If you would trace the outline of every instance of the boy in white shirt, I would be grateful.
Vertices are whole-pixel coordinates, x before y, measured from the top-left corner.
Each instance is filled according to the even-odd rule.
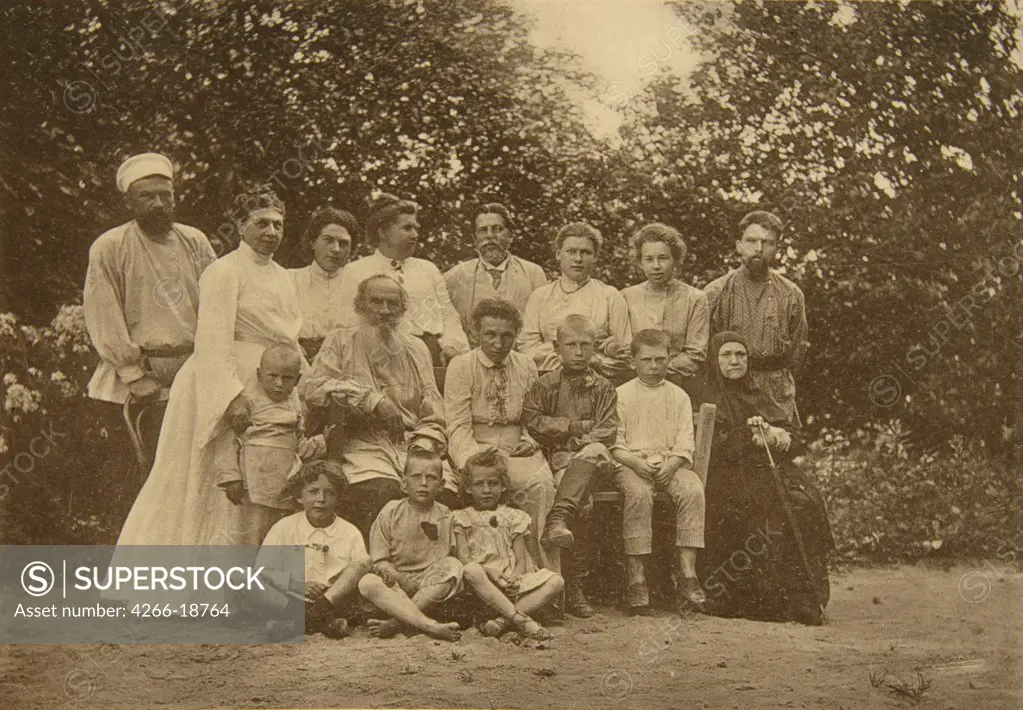
[[[452,641],[461,638],[458,623],[443,624],[426,617],[400,588],[391,588],[376,574],[371,573],[372,563],[361,534],[354,525],[336,516],[335,511],[346,483],[339,464],[322,460],[304,464],[292,481],[293,490],[304,510],[279,520],[266,535],[256,563],[270,570],[284,570],[277,552],[272,546],[293,545],[305,547],[305,587],[285,573],[269,577],[276,588],[269,589],[263,603],[280,607],[303,598],[305,603],[306,633],[320,632],[332,639],[348,635],[348,618],[363,618],[375,607],[401,623],[415,628],[435,638]]]
[[[705,508],[703,484],[692,469],[695,444],[690,397],[681,388],[665,380],[669,359],[669,337],[661,331],[646,328],[633,337],[631,348],[633,364],[638,376],[617,388],[618,433],[611,452],[616,462],[616,482],[623,496],[623,534],[629,580],[627,601],[631,614],[645,614],[650,608],[643,563],[652,550],[652,516],[655,490],[668,493],[674,505],[676,519],[677,577],[677,605],[682,608],[690,606],[700,608],[706,599],[698,581],[695,568],[697,549],[703,548]]]

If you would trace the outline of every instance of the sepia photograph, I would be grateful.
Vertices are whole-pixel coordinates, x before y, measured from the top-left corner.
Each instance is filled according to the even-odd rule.
[[[999,710],[1023,706],[1023,0],[0,0],[0,707],[21,710],[392,708]]]

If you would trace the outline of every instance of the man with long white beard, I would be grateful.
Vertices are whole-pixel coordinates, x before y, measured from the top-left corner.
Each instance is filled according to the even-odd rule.
[[[748,366],[753,382],[769,396],[794,421],[800,421],[795,399],[795,384],[793,374],[801,365],[808,347],[804,295],[797,285],[771,269],[775,262],[784,225],[776,215],[765,211],[755,211],[746,215],[740,222],[736,247],[742,263],[740,267],[708,284],[705,290],[708,298],[711,336],[722,331],[736,331],[747,339],[748,347]]]
[[[434,378],[430,351],[422,341],[399,328],[408,305],[408,297],[401,285],[387,275],[374,275],[359,283],[353,306],[359,323],[335,329],[328,336],[300,390],[310,409],[329,408],[334,426],[329,437],[328,457],[340,461],[349,484],[341,504],[341,513],[367,537],[375,517],[387,502],[405,497],[400,485],[408,450],[418,447],[444,455],[446,442],[443,402]]]

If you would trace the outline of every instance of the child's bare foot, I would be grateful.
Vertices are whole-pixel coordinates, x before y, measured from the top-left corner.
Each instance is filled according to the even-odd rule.
[[[432,626],[424,630],[427,635],[437,639],[449,641],[458,641],[461,637],[460,625],[456,622],[443,623],[435,622]]]
[[[506,619],[498,617],[500,618],[491,619],[480,625],[480,631],[482,635],[489,637],[498,637],[505,632],[509,623]]]
[[[368,619],[367,624],[371,636],[377,637],[382,639],[391,638],[398,634],[400,630],[400,625],[396,620],[392,619],[379,620],[375,619]]]

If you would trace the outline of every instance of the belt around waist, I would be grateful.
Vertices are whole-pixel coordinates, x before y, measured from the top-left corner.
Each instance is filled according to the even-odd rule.
[[[151,358],[173,358],[180,357],[192,354],[195,346],[191,343],[178,346],[171,346],[160,348],[142,348],[141,351],[144,356]]]
[[[763,356],[761,357],[749,357],[748,362],[749,368],[756,371],[778,371],[787,369],[787,359],[783,356]]]

